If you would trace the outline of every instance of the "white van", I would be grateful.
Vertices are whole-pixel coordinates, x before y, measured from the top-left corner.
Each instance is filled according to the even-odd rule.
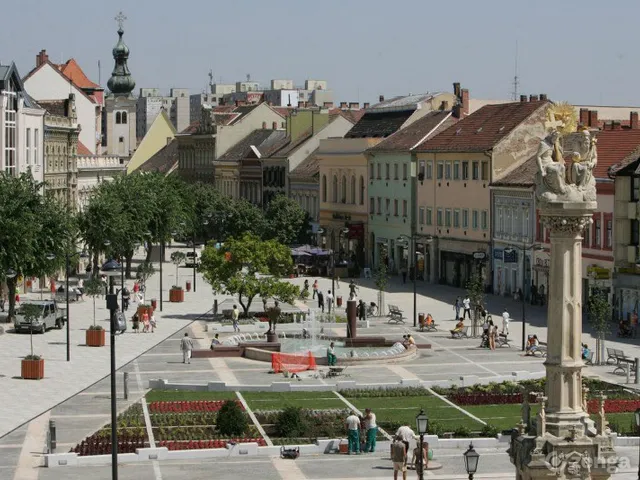
[[[21,303],[17,311],[14,323],[15,332],[27,331],[31,331],[39,333],[45,333],[47,329],[55,327],[61,330],[66,320],[65,313],[59,309],[55,301],[51,300],[28,300]],[[23,309],[25,305],[36,305],[41,308],[41,313],[38,319],[31,323],[24,317]]]

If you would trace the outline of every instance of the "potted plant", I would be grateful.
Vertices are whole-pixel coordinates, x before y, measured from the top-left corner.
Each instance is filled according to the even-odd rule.
[[[143,313],[147,313],[149,317],[151,317],[154,311],[154,309],[152,305],[144,304],[140,304],[137,309],[137,313],[139,318],[142,319]]]
[[[179,287],[179,265],[185,261],[186,256],[183,252],[177,251],[171,254],[171,260],[176,266],[176,270],[175,283],[170,290],[170,294],[169,298],[170,302],[184,302],[184,291],[180,285]]]
[[[184,289],[180,286],[173,285],[171,288],[169,294],[170,292],[169,298],[170,302],[178,303],[184,301]]]
[[[33,379],[38,380],[44,378],[44,359],[33,352],[33,323],[42,315],[42,305],[30,304],[26,303],[21,306],[21,312],[30,325],[30,354],[23,359],[21,363],[21,375],[23,379]]]
[[[93,301],[93,325],[86,332],[86,346],[93,346],[97,347],[105,345],[105,332],[102,326],[96,325],[96,297],[105,293],[105,285],[97,278],[92,276],[84,285],[84,294],[91,297]]]
[[[105,345],[105,332],[104,328],[100,325],[95,325],[95,324],[86,329],[86,345],[92,347],[100,347]]]

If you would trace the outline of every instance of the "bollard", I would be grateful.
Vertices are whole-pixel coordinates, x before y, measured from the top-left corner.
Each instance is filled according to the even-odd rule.
[[[218,311],[218,300],[216,299],[214,299],[213,310],[213,315],[217,315]]]
[[[636,357],[635,360],[635,384],[640,384],[640,358]]]
[[[124,399],[127,400],[129,395],[128,382],[129,378],[129,374],[128,372],[124,372],[123,378],[124,388],[123,387],[124,395]]]
[[[56,432],[56,425],[54,420],[50,420],[49,423],[49,449],[50,453],[55,453],[56,445],[57,447]]]

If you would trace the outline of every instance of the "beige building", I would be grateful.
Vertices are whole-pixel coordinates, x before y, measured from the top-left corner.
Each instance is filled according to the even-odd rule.
[[[462,287],[467,283],[475,269],[482,267],[487,284],[492,281],[488,271],[491,242],[491,202],[489,185],[534,155],[545,132],[544,124],[548,101],[525,101],[498,105],[487,105],[416,148],[414,152],[417,158],[418,172],[417,200],[418,206],[418,234],[432,235],[434,239],[429,246],[428,258],[431,263],[431,281]]]

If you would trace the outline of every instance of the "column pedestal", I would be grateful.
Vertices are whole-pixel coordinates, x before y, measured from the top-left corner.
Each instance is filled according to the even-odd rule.
[[[550,232],[551,239],[548,311],[547,358],[545,363],[547,382],[540,412],[532,432],[525,432],[524,423],[512,436],[509,454],[516,468],[516,479],[529,480],[547,478],[576,479],[608,479],[615,470],[617,460],[613,448],[613,440],[602,413],[602,422],[597,429],[584,408],[581,373],[583,366],[581,355],[582,333],[582,230],[592,222],[591,217],[597,206],[596,202],[549,202],[543,204],[540,210],[541,219]]]

